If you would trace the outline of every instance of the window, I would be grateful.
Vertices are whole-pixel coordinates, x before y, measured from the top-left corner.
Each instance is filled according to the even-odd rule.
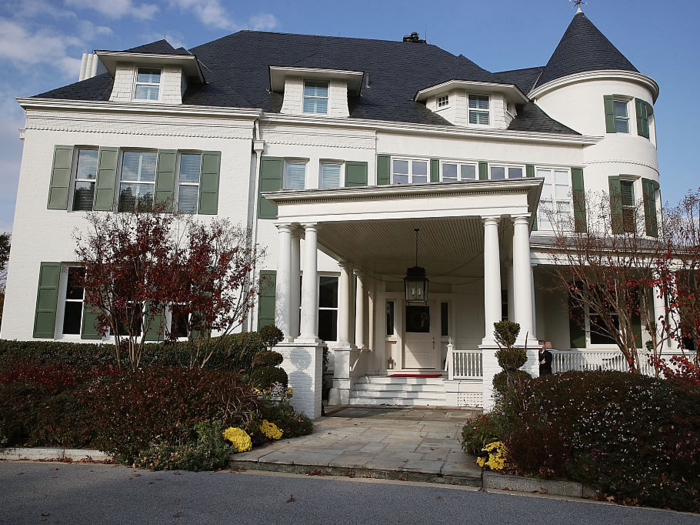
[[[157,152],[137,151],[124,151],[122,158],[119,197],[119,211],[131,211],[137,208],[149,207],[153,202],[157,156]]]
[[[428,182],[428,161],[424,160],[408,159],[393,159],[392,166],[392,184],[415,184]]]
[[[189,311],[182,305],[173,305],[171,311],[171,325],[170,329],[172,338],[188,338],[188,331]]]
[[[442,165],[442,182],[455,182],[459,180],[477,180],[477,163],[444,162]]]
[[[488,125],[490,124],[489,109],[489,96],[483,95],[469,95],[469,124]]]
[[[630,180],[620,180],[622,208],[622,215],[623,229],[625,232],[632,233],[636,231],[636,203],[634,195],[634,181]]]
[[[320,81],[305,81],[304,85],[303,104],[303,112],[305,113],[328,114],[328,100],[329,96],[328,89],[328,82]]]
[[[337,163],[321,162],[319,186],[321,189],[332,188],[337,188],[341,186],[341,180],[342,164]]]
[[[192,214],[196,214],[198,207],[199,187],[201,167],[201,154],[189,153],[181,153],[178,176],[177,197],[178,210],[183,213]]]
[[[507,178],[509,179],[522,178],[524,174],[524,166],[491,165],[490,170],[491,176],[489,177],[493,180],[503,180]]]
[[[337,341],[338,298],[338,277],[331,277],[321,276],[319,279],[319,308],[318,317],[319,315],[318,332],[319,338],[324,341]]]
[[[406,305],[406,332],[417,333],[430,333],[430,306]]]
[[[98,155],[98,150],[77,148],[77,160],[75,168],[75,178],[72,209],[75,211],[91,211],[93,207],[93,201],[97,169]]]
[[[449,95],[445,95],[443,96],[439,96],[437,99],[437,108],[441,108],[449,106]]]
[[[445,302],[441,302],[441,336],[446,337],[444,336],[449,336],[449,303]]]
[[[386,336],[393,336],[395,332],[395,301],[386,301]]]
[[[81,331],[84,290],[82,283],[84,276],[84,269],[79,267],[69,267],[67,275],[65,296],[64,311],[62,334],[67,335],[80,335]]]
[[[628,105],[627,101],[615,99],[614,102],[615,128],[617,133],[629,133],[629,124],[628,111],[627,107]]]
[[[568,169],[544,168],[537,168],[535,176],[544,178],[544,183],[542,189],[540,205],[538,211],[538,229],[543,230],[552,230],[556,226],[568,224],[571,218],[571,213],[572,207],[570,185],[571,178]],[[560,221],[553,226],[552,220]]]
[[[134,96],[134,100],[158,100],[159,98],[161,74],[161,69],[142,68],[138,68],[137,72]]]
[[[283,189],[298,190],[305,189],[306,166],[306,162],[298,161],[289,161],[285,163],[285,168]]]

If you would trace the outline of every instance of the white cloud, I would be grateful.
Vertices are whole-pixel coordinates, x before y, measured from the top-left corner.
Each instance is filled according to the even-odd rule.
[[[137,4],[130,0],[65,0],[65,5],[71,7],[79,9],[92,9],[107,17],[112,18],[132,17],[141,20],[151,20],[159,10],[158,5],[145,3]]]
[[[81,20],[77,25],[79,32],[81,38],[88,41],[101,37],[110,36],[114,33],[111,28],[104,26],[96,26],[91,22],[87,20]]]
[[[11,61],[16,67],[25,70],[30,66],[38,64],[45,64],[53,66],[60,70],[63,76],[76,78],[79,72],[81,59],[70,56],[69,49],[73,50],[73,54],[80,56],[80,52],[84,47],[83,41],[77,37],[65,35],[50,29],[43,28],[32,32],[19,23],[0,18],[0,60],[5,59]]]
[[[219,0],[169,0],[171,6],[179,8],[182,11],[188,11],[194,13],[204,25],[217,29],[236,30],[248,28],[259,30],[268,30],[277,26],[278,22],[274,15],[263,13],[254,16],[249,19],[247,23],[240,23],[233,19]]]
[[[268,31],[273,29],[278,26],[278,20],[274,15],[270,14],[258,14],[251,17],[248,24],[250,29],[257,31]]]
[[[72,18],[76,16],[74,12],[58,7],[44,0],[18,0],[12,7],[12,11],[18,18],[32,18],[40,16],[50,16],[54,18]]]
[[[20,168],[22,149],[18,129],[24,126],[23,112],[8,90],[2,90],[0,94],[0,232],[11,231],[13,222],[15,202]]]

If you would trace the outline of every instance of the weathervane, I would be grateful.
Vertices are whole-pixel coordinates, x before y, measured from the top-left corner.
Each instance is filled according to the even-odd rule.
[[[577,11],[581,11],[581,6],[586,4],[588,3],[582,0],[569,0],[570,2],[574,4],[574,5],[577,9]]]

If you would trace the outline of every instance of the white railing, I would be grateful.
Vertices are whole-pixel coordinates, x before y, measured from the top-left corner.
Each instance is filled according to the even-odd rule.
[[[461,379],[481,379],[483,376],[482,353],[480,351],[456,350],[453,344],[449,343],[447,347],[446,369],[448,373],[448,380]]]
[[[552,369],[553,373],[572,371],[595,371],[599,370],[606,371],[612,371],[629,372],[629,366],[625,357],[619,350],[609,351],[592,351],[588,350],[576,351],[562,351],[552,350],[553,357],[552,362]],[[640,370],[642,374],[652,376],[656,375],[654,368],[649,362],[646,353],[640,351],[639,358]]]

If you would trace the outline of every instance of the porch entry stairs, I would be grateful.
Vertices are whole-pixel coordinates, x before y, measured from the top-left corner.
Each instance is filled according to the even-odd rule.
[[[444,378],[372,376],[367,375],[358,378],[350,392],[349,405],[382,405],[405,406],[447,406],[447,399]]]

